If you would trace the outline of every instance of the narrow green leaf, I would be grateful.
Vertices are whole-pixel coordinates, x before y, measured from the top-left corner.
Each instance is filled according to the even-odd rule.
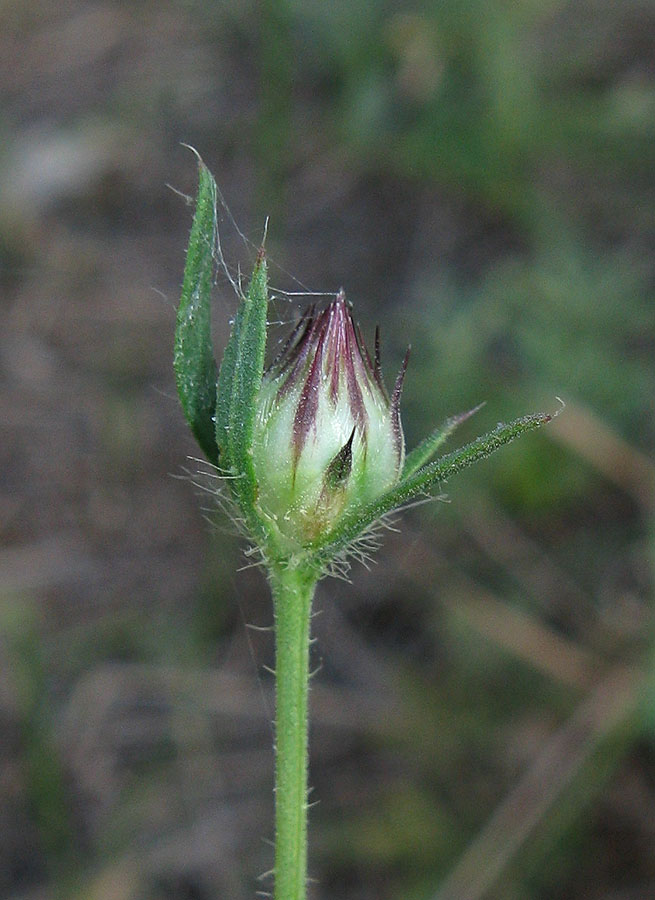
[[[213,355],[211,336],[210,303],[214,268],[216,185],[211,174],[199,158],[199,186],[194,217],[189,240],[181,297],[177,315],[174,350],[174,366],[177,388],[184,414],[203,452],[214,465],[219,461],[213,422],[216,400],[216,365]]]
[[[467,445],[425,466],[403,480],[376,500],[347,516],[334,530],[318,541],[311,547],[317,559],[326,562],[345,549],[381,517],[400,507],[421,495],[427,495],[434,486],[444,482],[454,475],[483,459],[526,432],[536,429],[551,420],[552,416],[547,414],[536,414],[517,419],[508,424],[500,424],[491,432],[476,439]]]
[[[403,479],[411,475],[430,460],[458,426],[478,412],[484,406],[484,402],[469,411],[450,417],[429,435],[412,451],[406,457],[402,475]]]
[[[266,337],[266,321],[268,298],[266,261],[264,250],[260,249],[247,294],[241,300],[219,372],[216,414],[216,441],[220,450],[222,468],[233,475],[232,488],[246,516],[254,511],[257,489],[251,453],[252,448],[257,394],[261,384],[263,373]]]

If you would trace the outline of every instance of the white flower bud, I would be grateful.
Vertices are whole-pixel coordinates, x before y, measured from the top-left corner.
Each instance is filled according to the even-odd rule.
[[[259,509],[275,527],[289,550],[302,548],[333,527],[342,515],[380,496],[398,481],[404,460],[404,440],[398,411],[406,358],[390,399],[384,386],[379,364],[379,339],[376,333],[375,362],[371,361],[342,290],[323,312],[309,311],[300,322],[276,360],[266,372],[258,396],[253,455],[257,483]]]

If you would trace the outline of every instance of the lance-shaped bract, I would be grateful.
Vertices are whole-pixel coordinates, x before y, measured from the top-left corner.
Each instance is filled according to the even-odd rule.
[[[266,338],[266,317],[268,300],[265,252],[260,249],[248,290],[241,299],[220,369],[217,388],[216,417],[216,440],[219,452],[219,462],[221,469],[230,479],[232,493],[241,509],[248,530],[260,541],[265,539],[262,518],[257,505],[258,490],[252,458],[253,434],[257,396],[262,379]]]
[[[181,297],[177,315],[174,354],[174,367],[178,392],[186,418],[202,450],[214,465],[219,458],[215,441],[213,420],[216,404],[216,369],[211,342],[210,300],[214,269],[214,250],[216,239],[216,184],[210,172],[199,159],[199,184],[195,215],[189,240]]]

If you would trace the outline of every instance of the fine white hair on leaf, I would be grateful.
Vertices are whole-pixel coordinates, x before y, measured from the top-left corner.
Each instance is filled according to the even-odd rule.
[[[385,530],[397,533],[401,530],[396,526],[398,515],[405,510],[435,501],[447,501],[445,495],[423,497],[410,501],[393,511],[383,515],[367,527],[345,547],[340,550],[323,564],[322,572],[325,577],[334,577],[349,583],[353,560],[368,569],[376,562],[375,555],[382,545]]]
[[[194,469],[183,466],[181,474],[172,476],[190,482],[195,489],[198,496],[204,498],[211,497],[211,506],[204,505],[201,509],[205,519],[212,528],[233,537],[250,538],[244,519],[238,506],[231,495],[227,482],[240,477],[222,473],[220,469],[209,462],[205,460],[189,457],[189,461],[197,463],[199,468]]]
[[[239,226],[219,186],[215,183],[215,201],[213,213],[213,226],[214,234],[212,252],[215,266],[214,285],[218,284],[221,274],[226,280],[239,301],[243,298],[242,270],[247,262],[248,272],[252,269],[260,247],[264,245],[268,234],[269,220],[267,216],[262,234],[257,240],[250,239]],[[332,297],[337,291],[313,290],[292,273],[267,255],[269,268],[277,272],[297,287],[293,290],[287,290],[273,285],[269,285],[270,301],[283,301],[289,304],[300,298],[311,298]],[[235,237],[244,250],[245,260],[228,261],[226,245],[231,237]],[[293,317],[287,316],[276,316],[275,324],[288,324]],[[194,202],[187,195],[171,187],[171,189],[188,203]]]

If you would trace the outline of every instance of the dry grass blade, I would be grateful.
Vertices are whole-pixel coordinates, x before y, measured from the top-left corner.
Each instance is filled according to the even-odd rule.
[[[519,659],[557,681],[584,690],[590,687],[601,662],[593,652],[556,631],[530,612],[513,607],[461,571],[449,571],[449,591],[436,592],[434,588],[434,571],[445,568],[446,563],[433,548],[417,535],[412,535],[411,554],[406,554],[401,564],[403,573],[411,582],[434,595],[435,600],[452,614],[465,620],[470,627]]]
[[[476,839],[472,842],[433,900],[483,900],[550,809],[567,788],[602,740],[633,716],[639,701],[643,675],[640,670],[619,666],[610,672],[584,699],[567,722],[552,736],[523,777],[500,805]]]
[[[652,510],[655,506],[655,465],[652,460],[631,445],[611,429],[607,424],[584,407],[567,404],[566,416],[561,416],[554,422],[549,432],[552,438],[577,452],[598,471],[630,495],[645,509]]]

